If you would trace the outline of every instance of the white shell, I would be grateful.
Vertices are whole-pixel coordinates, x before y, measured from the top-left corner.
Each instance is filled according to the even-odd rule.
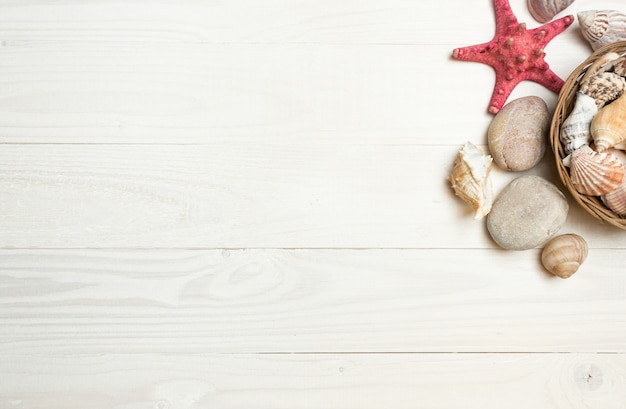
[[[557,14],[562,11],[574,2],[574,0],[528,0],[527,4],[529,11],[535,20],[542,23],[547,23]]]
[[[574,106],[571,112],[561,126],[560,135],[560,140],[563,145],[564,150],[568,155],[580,147],[589,143],[591,139],[590,130],[590,124],[598,109],[595,100],[591,97],[578,91]]]
[[[577,13],[580,28],[583,36],[590,44],[594,51],[603,46],[621,40],[626,40],[626,15],[620,11],[614,10],[588,10],[586,11],[581,11]]]
[[[574,234],[564,234],[551,239],[544,247],[541,254],[541,261],[545,268],[551,273],[561,278],[568,278],[577,271],[586,258],[588,253],[588,246],[585,240],[581,236]]]
[[[616,156],[609,152],[604,152],[600,153],[593,151],[590,147],[586,145],[574,151],[571,155],[570,170],[570,179],[573,186],[579,193],[591,196],[600,196],[610,192],[620,185],[624,176],[624,166]]]
[[[452,171],[448,179],[457,196],[473,206],[475,219],[481,219],[487,215],[491,209],[493,201],[493,197],[492,182],[490,176],[492,165],[492,157],[483,153],[479,148],[470,142],[467,142],[458,153],[454,162]]]

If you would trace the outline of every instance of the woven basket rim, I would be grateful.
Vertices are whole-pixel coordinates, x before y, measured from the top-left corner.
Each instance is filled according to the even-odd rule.
[[[626,231],[626,218],[620,217],[605,206],[599,197],[583,195],[577,192],[570,180],[568,169],[563,165],[562,160],[566,155],[560,142],[560,127],[569,114],[573,106],[578,89],[579,81],[591,64],[604,54],[611,52],[615,52],[619,54],[626,54],[626,41],[620,41],[603,46],[595,51],[577,67],[573,71],[566,80],[559,94],[550,129],[550,142],[553,152],[557,170],[560,179],[576,202],[588,213],[602,222],[607,223]]]

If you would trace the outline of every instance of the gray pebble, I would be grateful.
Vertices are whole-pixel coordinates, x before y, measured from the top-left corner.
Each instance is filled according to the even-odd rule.
[[[515,179],[504,188],[494,201],[491,212],[487,215],[487,228],[494,241],[501,247],[511,250],[526,250],[543,244],[555,235],[565,223],[569,207],[565,197],[557,187],[541,177],[532,175],[525,175]]]
[[[548,140],[548,134],[550,123],[550,117],[546,103],[542,98],[535,96],[528,96],[516,99],[506,104],[492,120],[488,128],[487,135],[489,150],[497,166],[503,169],[511,171],[523,171],[534,167],[544,156]]]

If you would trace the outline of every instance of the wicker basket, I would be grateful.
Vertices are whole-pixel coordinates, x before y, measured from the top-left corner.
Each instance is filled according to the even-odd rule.
[[[581,78],[585,73],[587,68],[602,55],[608,52],[615,52],[619,54],[626,53],[626,41],[620,41],[605,46],[597,50],[573,71],[565,82],[563,87],[560,92],[551,125],[550,134],[550,141],[555,158],[558,175],[573,197],[580,206],[587,212],[596,218],[626,231],[626,218],[622,218],[606,207],[598,197],[589,196],[578,193],[573,186],[570,179],[568,169],[563,165],[562,160],[565,156],[565,154],[559,138],[561,126],[563,122],[568,116],[573,107]]]

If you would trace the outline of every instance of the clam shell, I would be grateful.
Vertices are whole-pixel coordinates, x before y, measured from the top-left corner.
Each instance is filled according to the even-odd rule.
[[[574,234],[564,234],[551,239],[544,247],[541,254],[541,260],[544,267],[551,273],[562,278],[568,278],[576,272],[587,257],[588,251],[588,246],[586,241],[581,236]]]
[[[580,28],[583,36],[590,44],[594,51],[603,46],[617,41],[626,39],[626,15],[620,11],[614,10],[586,10],[577,13]]]
[[[600,152],[626,141],[626,94],[622,94],[619,98],[599,110],[592,120],[590,126],[590,132],[595,144],[595,149]]]
[[[599,109],[610,102],[614,101],[623,93],[626,88],[626,79],[623,77],[613,72],[601,72],[590,77],[588,81],[581,83],[579,91],[593,98],[598,108]]]
[[[481,219],[488,214],[491,209],[493,201],[493,197],[492,182],[490,176],[493,161],[491,155],[486,155],[476,146],[470,142],[467,142],[458,153],[455,159],[453,167],[448,179],[456,195],[473,207],[475,219]]]
[[[527,4],[530,13],[536,21],[543,23],[547,23],[557,14],[572,4],[574,0],[528,0]]]
[[[585,145],[575,151],[571,154],[570,171],[570,179],[573,186],[579,193],[592,196],[600,196],[610,192],[620,185],[624,176],[624,167],[620,160],[613,154],[609,152],[604,152],[600,153],[592,150],[590,147]]]
[[[587,144],[591,141],[590,126],[592,120],[598,109],[595,100],[591,97],[578,91],[574,106],[569,116],[565,119],[561,127],[560,136],[560,140],[566,153],[569,154],[582,146]]]

